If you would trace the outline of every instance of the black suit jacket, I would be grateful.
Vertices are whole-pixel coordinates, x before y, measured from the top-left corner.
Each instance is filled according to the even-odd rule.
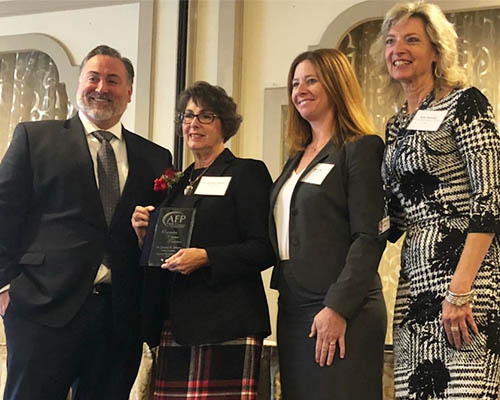
[[[326,145],[304,171],[292,194],[290,209],[289,236],[290,268],[298,283],[304,288],[315,293],[324,294],[324,304],[338,312],[346,318],[350,318],[358,311],[364,300],[371,291],[381,291],[381,284],[377,271],[380,259],[385,247],[385,239],[378,234],[378,223],[383,218],[384,200],[380,170],[384,146],[381,139],[374,135],[367,135],[338,149],[331,142]],[[273,212],[279,191],[301,159],[302,151],[287,161],[282,173],[274,184],[271,193],[270,236],[276,254],[278,255],[276,229]],[[335,164],[320,186],[300,181],[319,163]],[[278,267],[274,268],[271,286],[277,289]],[[278,258],[275,265],[279,265]]]
[[[200,196],[194,195],[181,199],[182,206],[197,208],[191,242],[191,247],[206,249],[210,264],[187,276],[151,267],[146,274],[144,313],[144,331],[147,342],[154,346],[158,343],[163,321],[169,317],[175,340],[183,344],[214,343],[250,335],[267,336],[270,332],[268,308],[260,272],[271,265],[274,259],[273,251],[268,239],[267,219],[269,207],[269,190],[272,183],[268,170],[261,161],[237,158],[227,149],[213,162],[205,176],[232,176],[225,196]],[[192,164],[184,173],[183,179],[175,185],[163,205],[170,206],[179,200],[193,166]]]
[[[12,142],[0,165],[0,275],[0,287],[10,283],[10,309],[46,326],[61,327],[73,318],[91,291],[97,271],[102,261],[105,250],[109,250],[112,275],[114,323],[117,329],[138,332],[139,303],[142,273],[138,263],[139,252],[136,237],[130,223],[131,215],[136,204],[158,203],[161,199],[153,190],[153,182],[172,161],[168,151],[126,130],[122,130],[127,150],[129,169],[128,177],[109,229],[106,224],[87,141],[80,119],[76,116],[66,121],[21,122],[16,128]]]

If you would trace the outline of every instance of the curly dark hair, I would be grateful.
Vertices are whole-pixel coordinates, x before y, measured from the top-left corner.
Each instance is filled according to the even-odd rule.
[[[204,81],[199,81],[187,88],[178,96],[176,110],[177,114],[176,121],[178,134],[182,135],[182,130],[181,121],[178,115],[184,112],[189,100],[193,100],[196,105],[214,113],[218,116],[221,122],[223,139],[225,142],[235,135],[242,121],[241,115],[237,113],[237,106],[233,99],[230,97],[222,87],[212,85]]]

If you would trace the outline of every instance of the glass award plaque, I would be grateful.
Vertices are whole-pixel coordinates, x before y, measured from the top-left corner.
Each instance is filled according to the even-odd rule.
[[[141,259],[141,265],[152,266],[161,266],[164,261],[181,249],[190,247],[191,236],[194,223],[195,212],[195,208],[172,208],[161,208],[151,213],[149,224],[144,243]]]

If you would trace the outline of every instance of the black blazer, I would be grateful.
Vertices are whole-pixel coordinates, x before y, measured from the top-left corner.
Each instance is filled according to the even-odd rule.
[[[381,291],[381,284],[377,271],[380,259],[385,247],[385,238],[379,237],[378,224],[383,217],[384,199],[380,170],[384,146],[381,139],[374,135],[368,135],[337,149],[331,141],[319,153],[301,175],[301,180],[318,163],[334,164],[333,168],[320,185],[306,183],[299,180],[292,195],[290,210],[289,235],[290,268],[298,283],[306,289],[315,293],[324,294],[324,304],[347,318],[353,316],[371,291]],[[287,161],[282,173],[271,190],[270,236],[276,255],[278,255],[276,229],[273,212],[279,191],[301,159],[302,151]],[[275,266],[270,286],[277,288],[278,272]],[[279,266],[279,255],[275,263]]]
[[[191,242],[191,247],[206,249],[210,264],[187,276],[152,267],[147,270],[144,294],[144,332],[146,341],[153,346],[158,344],[163,322],[168,317],[176,341],[183,344],[215,343],[250,335],[267,336],[270,332],[268,308],[260,272],[273,264],[274,256],[268,237],[267,219],[269,207],[268,199],[272,180],[266,167],[261,161],[237,158],[226,148],[208,170],[205,176],[232,176],[225,196],[201,196],[193,195],[182,200],[182,205],[197,208]],[[183,179],[175,185],[163,205],[170,206],[177,196],[182,196],[193,164],[184,173]]]
[[[114,322],[118,330],[138,332],[139,303],[142,273],[138,263],[139,251],[135,234],[129,221],[136,204],[158,203],[162,199],[153,190],[153,182],[171,162],[170,152],[122,128],[127,150],[129,169],[128,177],[109,229],[106,224],[87,141],[80,119],[76,116],[66,121],[21,122],[16,128],[12,142],[0,166],[0,287],[10,283],[10,308],[41,324],[56,327],[62,327],[73,318],[90,293],[105,250],[109,251],[112,276]]]

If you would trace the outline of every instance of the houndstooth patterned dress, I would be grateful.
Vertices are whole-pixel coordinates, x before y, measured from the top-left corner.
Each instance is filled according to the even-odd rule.
[[[387,145],[381,172],[389,195],[388,203],[393,233],[407,231],[402,251],[402,264],[394,317],[395,384],[397,399],[433,400],[438,399],[469,399],[496,400],[498,396],[500,353],[500,212],[500,140],[489,101],[475,88],[453,90],[448,96],[431,105],[427,110],[447,110],[446,117],[437,131],[406,131],[406,127],[413,116],[407,114],[405,105],[388,123],[386,133]],[[472,342],[458,351],[448,345],[441,324],[441,304],[461,254],[467,232],[493,232],[497,233],[472,286],[476,292],[473,311],[480,333],[472,336]]]

